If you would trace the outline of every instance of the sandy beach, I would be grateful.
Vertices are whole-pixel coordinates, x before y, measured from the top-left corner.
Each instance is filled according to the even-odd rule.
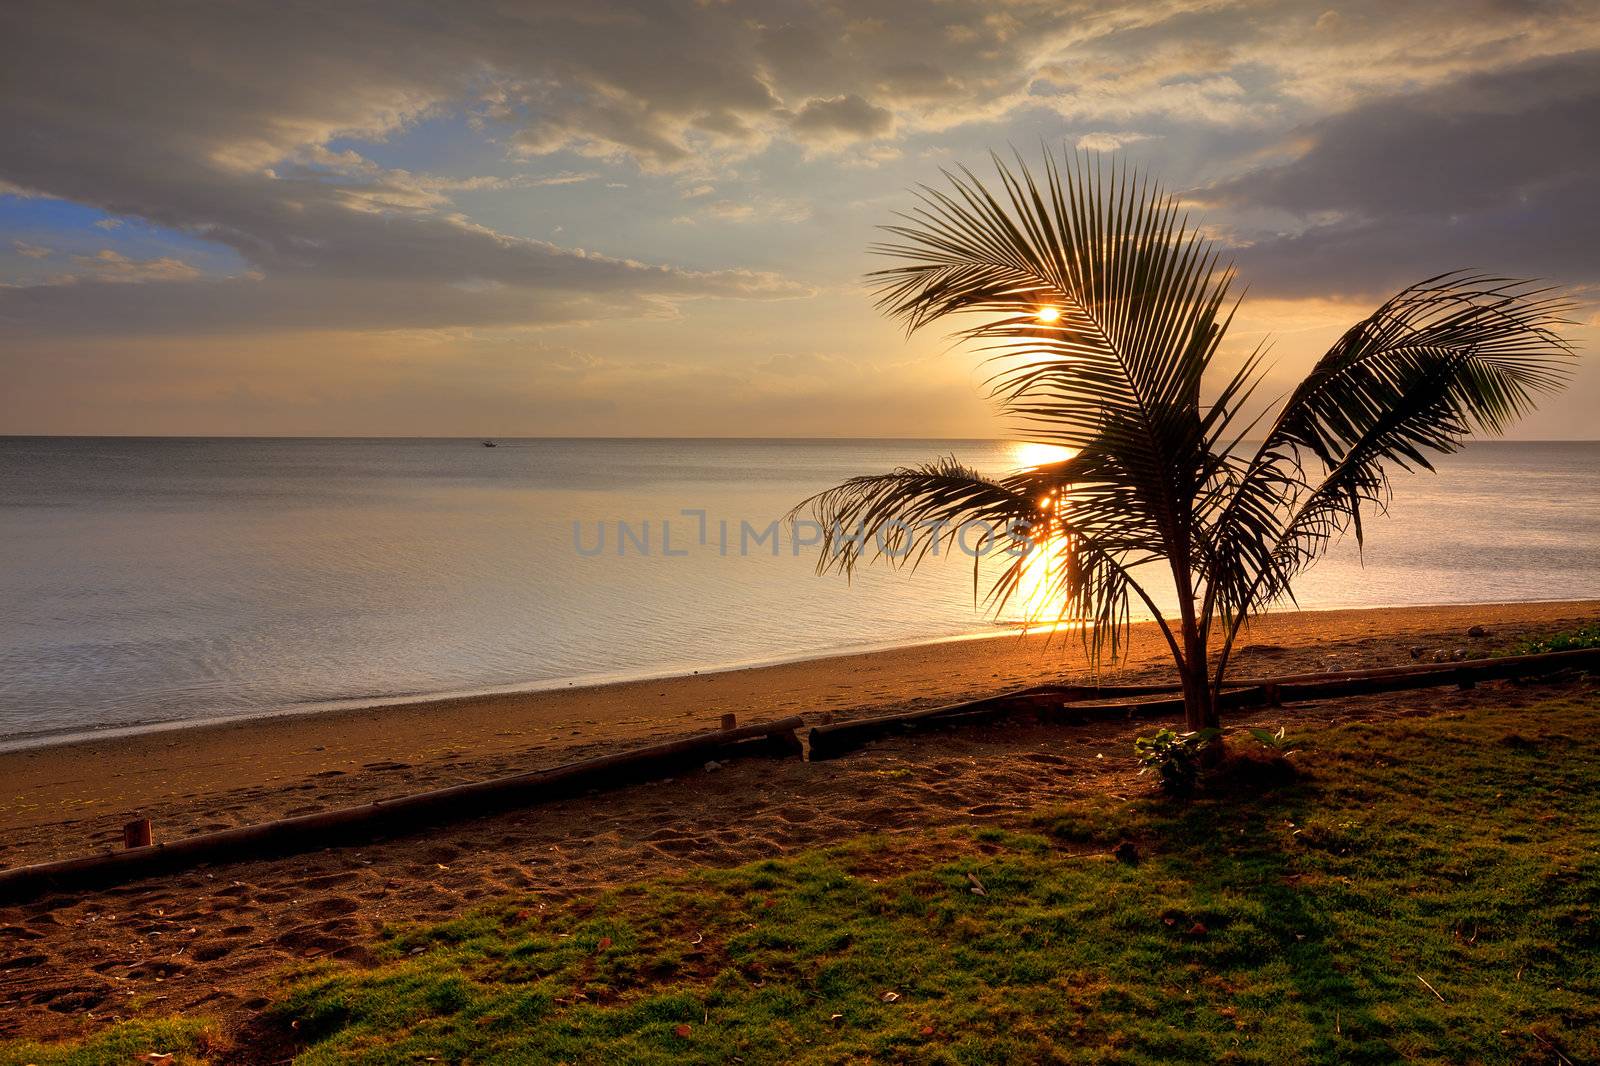
[[[931,706],[1025,685],[1092,676],[1074,634],[1008,634],[727,671],[588,687],[383,705],[361,709],[252,719],[0,753],[1,865],[12,865],[92,851],[120,841],[120,827],[135,814],[153,818],[159,836],[175,836],[539,767],[714,728],[722,714],[734,713],[741,722],[796,715],[815,721]],[[1465,645],[1471,625],[1547,629],[1600,615],[1600,601],[1552,602],[1279,613],[1263,617],[1240,641],[1236,676],[1299,669],[1335,669],[1408,662],[1410,645]],[[1167,651],[1153,624],[1136,624],[1122,664],[1102,675],[1108,680],[1157,680],[1169,677]]]
[[[244,1020],[269,999],[279,972],[296,961],[331,958],[363,965],[372,935],[389,923],[439,919],[501,894],[561,898],[691,863],[730,864],[872,832],[997,819],[1081,792],[1127,794],[1139,788],[1128,746],[1145,725],[1118,721],[1072,728],[1028,721],[889,739],[829,763],[747,760],[673,780],[447,825],[360,846],[191,870],[98,892],[63,894],[0,909],[0,1035],[90,1032],[142,1004]],[[814,720],[929,705],[1047,679],[1085,676],[1085,662],[1073,642],[1014,636],[927,646],[666,680],[242,722],[0,755],[5,790],[3,862],[10,865],[110,848],[135,812],[153,817],[161,838],[547,765],[710,726],[726,711],[748,720],[797,713]],[[1600,619],[1600,601],[1281,614],[1266,618],[1245,639],[1239,675],[1410,663],[1410,647],[1491,650]],[[1535,699],[1562,685],[1490,685],[1468,692],[1440,688],[1241,714],[1232,724],[1312,723],[1462,709]],[[1158,635],[1140,626],[1121,678],[1156,681],[1167,674]]]

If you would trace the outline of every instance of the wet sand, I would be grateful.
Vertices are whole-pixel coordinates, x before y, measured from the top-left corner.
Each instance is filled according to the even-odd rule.
[[[63,894],[0,909],[0,1034],[63,1035],[91,1030],[133,1012],[202,1012],[236,1025],[272,996],[285,965],[329,957],[362,965],[372,936],[387,923],[438,920],[496,895],[566,896],[695,863],[731,864],[871,832],[1007,818],[1071,793],[1139,790],[1128,745],[1143,726],[1117,721],[1073,728],[1018,720],[989,727],[897,737],[831,762],[743,760],[673,780],[442,826],[353,847],[193,870],[97,892]],[[113,846],[126,819],[144,812],[165,838],[555,763],[712,726],[724,711],[748,720],[791,714],[844,717],[928,705],[1056,678],[1086,676],[1078,646],[1058,636],[969,641],[666,680],[264,720],[0,755],[2,862],[9,866]],[[1495,649],[1532,635],[1600,620],[1600,602],[1579,602],[1285,614],[1267,618],[1243,642],[1239,675],[1410,663],[1409,647]],[[1593,687],[1483,685],[1472,691],[1426,690],[1256,712],[1231,724],[1310,723],[1498,705]],[[1141,628],[1120,677],[1149,682],[1168,675],[1158,635]],[[1474,624],[1489,627],[1488,638],[1468,638]]]

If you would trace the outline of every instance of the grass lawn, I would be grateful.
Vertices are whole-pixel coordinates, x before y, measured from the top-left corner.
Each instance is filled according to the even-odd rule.
[[[1302,774],[1270,791],[1243,786],[1180,806],[1149,795],[1075,801],[1004,828],[937,831],[858,839],[838,847],[727,870],[695,870],[562,905],[513,900],[435,927],[393,929],[373,970],[324,965],[294,974],[261,1028],[299,1043],[303,1062],[1079,1062],[1600,1062],[1600,770],[1599,701],[1592,693],[1530,706],[1321,730],[1293,760]],[[83,1046],[15,1045],[0,1051],[0,1062],[124,1062],[153,1048],[200,1060],[220,1042],[203,1019],[126,1024]]]

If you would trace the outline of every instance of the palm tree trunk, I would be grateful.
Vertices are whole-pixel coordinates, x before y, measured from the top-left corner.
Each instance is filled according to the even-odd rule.
[[[1191,731],[1217,727],[1219,723],[1217,704],[1210,685],[1207,631],[1199,615],[1191,575],[1186,566],[1173,562],[1172,568],[1180,609],[1182,657],[1178,664],[1185,706],[1186,730]],[[1187,551],[1173,554],[1174,560],[1187,557]]]
[[[1184,660],[1180,665],[1180,676],[1185,707],[1185,724],[1188,731],[1219,727],[1219,715],[1214,692],[1210,684],[1207,665],[1207,649],[1196,624],[1185,618],[1183,625]]]

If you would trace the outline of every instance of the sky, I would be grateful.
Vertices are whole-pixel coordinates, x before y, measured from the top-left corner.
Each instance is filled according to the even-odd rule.
[[[1600,3],[1493,0],[1339,3],[1130,0],[1126,2],[653,0],[142,4],[7,0],[0,20],[0,434],[482,435],[991,437],[1005,434],[982,390],[980,360],[933,333],[911,337],[876,313],[865,282],[877,227],[913,204],[910,189],[959,164],[984,173],[990,151],[1095,153],[1156,175],[1235,262],[1247,294],[1226,350],[1231,359],[1272,338],[1271,393],[1284,391],[1343,330],[1403,285],[1456,267],[1551,279],[1579,301],[1570,337],[1591,352],[1600,332]],[[1597,439],[1600,372],[1586,358],[1568,390],[1514,428],[1513,437]]]

